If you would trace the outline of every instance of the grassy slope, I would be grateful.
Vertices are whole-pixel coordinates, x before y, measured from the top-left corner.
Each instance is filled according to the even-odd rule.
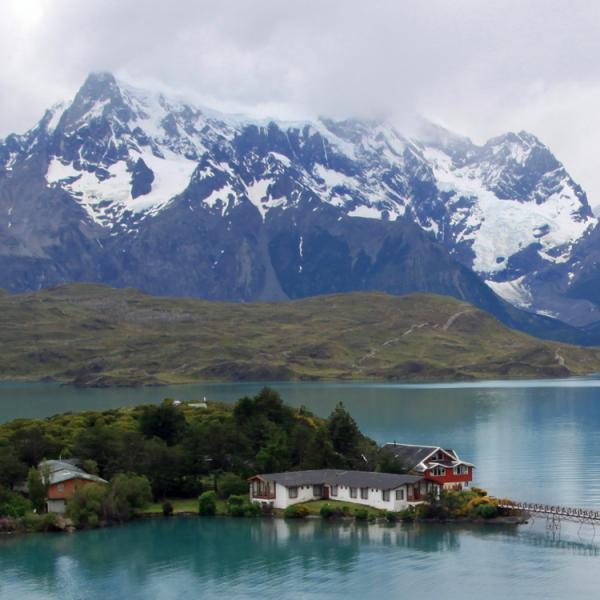
[[[422,294],[398,297],[375,293],[358,293],[311,298],[287,303],[236,304],[149,296],[134,290],[119,290],[97,285],[70,285],[35,293],[13,296],[0,294],[0,378],[53,378],[87,384],[172,383],[214,380],[329,378],[394,378],[406,380],[565,376],[600,371],[600,351],[542,341],[507,328],[491,316],[453,298]]]

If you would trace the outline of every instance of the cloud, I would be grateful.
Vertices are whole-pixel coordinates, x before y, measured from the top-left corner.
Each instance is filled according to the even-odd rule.
[[[208,99],[215,105],[291,115],[325,114],[335,116],[385,114],[400,118],[418,111],[480,141],[509,129],[528,129],[548,143],[588,191],[592,203],[600,204],[600,176],[596,172],[595,132],[600,129],[600,117],[596,117],[600,88],[600,38],[596,31],[600,15],[600,3],[587,1],[433,0],[422,2],[339,0],[218,0],[133,1],[129,0],[4,0],[0,8],[0,49],[4,58],[0,67],[0,135],[30,127],[47,106],[74,93],[90,70],[109,70],[139,84],[155,81]]]

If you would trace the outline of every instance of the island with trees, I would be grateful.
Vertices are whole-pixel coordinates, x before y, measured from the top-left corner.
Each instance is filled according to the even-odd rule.
[[[326,420],[304,409],[287,406],[276,391],[265,387],[257,396],[240,398],[233,406],[221,403],[190,403],[167,400],[158,405],[121,408],[97,412],[70,413],[39,420],[19,419],[0,426],[0,531],[44,531],[68,528],[83,528],[123,522],[140,515],[198,514],[203,515],[260,516],[265,511],[248,501],[248,478],[255,473],[327,468],[367,470],[397,473],[407,472],[404,465],[362,433],[342,404],[338,404]],[[337,505],[334,501],[297,505],[283,517],[301,517],[316,513],[324,518],[341,517],[363,520],[381,517],[390,521],[429,518],[490,518],[498,515],[497,503],[483,492],[475,489],[463,492],[447,492],[404,514],[386,514],[381,511]],[[87,471],[107,480],[107,485],[90,484],[75,492],[68,502],[66,519],[44,512],[46,479],[38,467],[45,459],[70,458],[79,458]]]

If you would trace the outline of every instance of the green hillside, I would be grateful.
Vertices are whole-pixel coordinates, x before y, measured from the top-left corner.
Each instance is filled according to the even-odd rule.
[[[0,377],[6,379],[53,379],[87,385],[180,383],[204,380],[271,380],[333,378],[418,380],[538,377],[559,377],[600,371],[600,351],[539,340],[505,327],[492,317],[470,305],[448,297],[420,293],[399,297],[376,293],[357,293],[317,297],[286,303],[237,304],[149,296],[135,290],[124,290],[95,285],[69,285],[34,293],[19,295],[0,294]]]

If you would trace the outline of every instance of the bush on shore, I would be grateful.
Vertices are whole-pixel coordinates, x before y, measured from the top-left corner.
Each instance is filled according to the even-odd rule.
[[[150,483],[145,476],[129,474],[119,474],[114,477],[108,486],[92,483],[76,489],[73,495],[67,503],[67,514],[77,528],[97,527],[101,521],[111,521],[120,522],[129,520],[135,516],[151,502],[152,498]]]
[[[301,505],[293,504],[295,505],[288,506],[284,511],[284,518],[304,518],[308,516],[309,510],[305,506]]]
[[[365,508],[358,508],[354,509],[354,516],[357,521],[367,521],[369,517],[369,511]]]
[[[214,516],[216,513],[216,508],[217,496],[215,492],[211,490],[203,493],[199,496],[198,503],[198,514],[201,516]]]

